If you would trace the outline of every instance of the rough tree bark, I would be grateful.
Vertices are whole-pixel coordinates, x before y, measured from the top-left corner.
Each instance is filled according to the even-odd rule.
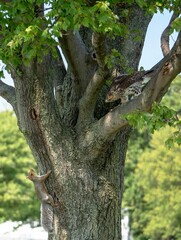
[[[146,31],[151,17],[135,5],[130,10],[129,19],[121,19],[130,31],[127,37],[118,37],[114,40],[108,39],[104,35],[93,33],[92,45],[89,38],[90,32],[86,34],[86,29],[82,30],[85,34],[68,32],[59,39],[61,47],[68,64],[68,70],[65,69],[61,56],[57,60],[52,57],[51,52],[47,55],[43,55],[41,64],[35,57],[29,66],[22,64],[15,69],[9,64],[14,82],[14,88],[0,82],[0,93],[13,107],[17,117],[19,126],[27,141],[32,151],[40,172],[44,173],[51,169],[52,173],[47,181],[48,190],[51,195],[57,197],[59,201],[58,207],[54,209],[54,234],[48,239],[63,240],[104,240],[121,239],[121,208],[124,173],[124,164],[130,131],[128,122],[120,117],[124,114],[137,110],[149,111],[154,100],[159,102],[173,79],[181,71],[181,37],[180,33],[173,48],[158,65],[154,75],[140,96],[125,104],[114,107],[104,104],[104,98],[106,93],[105,80],[112,76],[105,64],[106,44],[108,49],[114,46],[120,51],[132,69],[137,70],[142,51]],[[96,62],[89,50],[91,44],[96,54]],[[140,32],[141,41],[136,41],[135,32]],[[125,69],[121,66],[120,70],[124,73]]]

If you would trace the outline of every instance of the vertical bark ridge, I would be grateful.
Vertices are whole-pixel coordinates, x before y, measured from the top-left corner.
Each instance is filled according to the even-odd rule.
[[[38,164],[41,170],[46,168],[42,166],[45,165],[47,169],[51,166],[54,157],[53,154],[56,153],[55,144],[60,137],[62,129],[58,110],[53,91],[53,82],[50,73],[50,69],[46,67],[49,66],[50,56],[46,56],[42,62],[38,64],[35,59],[29,67],[21,66],[20,67],[19,75],[12,70],[12,75],[14,79],[15,88],[19,90],[16,98],[18,109],[18,121],[20,129],[25,136],[33,152]],[[54,128],[57,128],[55,133]],[[44,162],[45,158],[47,160]]]

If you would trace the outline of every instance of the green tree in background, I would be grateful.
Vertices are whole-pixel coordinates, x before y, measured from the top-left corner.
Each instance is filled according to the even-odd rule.
[[[178,75],[175,80],[174,79],[173,85],[170,86],[169,90],[165,96],[162,101],[162,104],[166,105],[171,108],[172,108],[177,111],[180,111],[181,109],[181,103],[180,99],[181,93],[181,75]]]
[[[5,111],[0,113],[0,178],[0,222],[7,220],[19,220],[23,221],[28,219],[33,220],[37,220],[39,213],[39,209],[38,202],[36,198],[32,184],[26,180],[26,176],[29,168],[35,166],[31,152],[22,135],[18,129],[15,116],[12,112]]]
[[[181,153],[181,149],[177,146],[172,147],[172,149],[168,149],[163,143],[163,139],[168,138],[171,133],[171,128],[167,127],[163,129],[156,132],[152,137],[150,144],[151,148],[147,148],[141,156],[140,156],[136,171],[136,177],[138,181],[138,188],[143,189],[144,197],[143,195],[143,200],[145,208],[141,216],[145,220],[145,225],[143,231],[144,235],[147,236],[147,239],[170,239],[174,237],[177,239],[181,239],[181,170],[181,163],[180,159]],[[138,226],[139,222],[137,222],[135,228],[139,227]]]
[[[124,201],[124,206],[128,209],[130,220],[130,224],[131,230],[135,239],[143,240],[150,239],[168,239],[173,236],[177,239],[180,239],[181,205],[180,190],[180,175],[181,169],[180,154],[181,150],[178,146],[174,146],[170,149],[166,148],[165,141],[176,131],[168,127],[162,128],[151,135],[146,128],[139,131],[135,129],[131,137],[129,144],[129,150],[127,156],[127,161],[125,175],[126,175]],[[181,76],[179,76],[174,80],[173,84],[161,103],[179,112],[181,108],[180,98],[181,94]]]

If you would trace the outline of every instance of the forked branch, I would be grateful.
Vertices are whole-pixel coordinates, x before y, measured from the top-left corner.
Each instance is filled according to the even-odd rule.
[[[82,143],[84,148],[85,146],[88,152],[89,147],[97,150],[96,153],[99,154],[102,150],[105,143],[106,142],[111,140],[115,137],[116,133],[129,124],[125,119],[121,117],[132,112],[137,111],[150,111],[152,105],[154,101],[159,102],[167,91],[168,87],[174,79],[181,71],[181,31],[174,46],[170,52],[160,63],[152,78],[148,83],[144,89],[141,95],[131,101],[130,101],[125,104],[119,105],[112,110],[99,120],[93,124],[89,129],[84,135],[80,137]]]
[[[83,122],[87,123],[88,121],[91,122],[93,115],[95,106],[98,96],[99,93],[106,79],[109,75],[109,72],[107,67],[105,63],[106,51],[105,40],[105,36],[101,34],[97,33],[93,33],[92,40],[92,44],[95,50],[96,58],[98,64],[98,68],[88,85],[84,94],[79,103],[79,111],[78,126],[82,125],[82,121]]]

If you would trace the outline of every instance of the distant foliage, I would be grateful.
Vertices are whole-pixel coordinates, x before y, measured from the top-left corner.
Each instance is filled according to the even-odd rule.
[[[142,189],[143,195],[142,203],[144,207],[144,212],[140,213],[140,217],[143,217],[145,224],[144,223],[143,234],[148,238],[155,239],[169,239],[169,237],[174,237],[177,239],[181,239],[181,178],[180,174],[181,172],[181,163],[180,159],[181,153],[181,148],[177,146],[174,146],[170,149],[166,148],[163,143],[163,139],[167,137],[172,133],[172,129],[168,127],[163,129],[156,132],[152,137],[150,144],[150,148],[147,148],[141,156],[140,156],[136,170],[136,178],[138,182],[138,188]],[[139,222],[134,221],[133,228],[139,228]]]
[[[28,217],[30,221],[31,220],[37,220],[39,213],[39,208],[37,199],[34,192],[33,186],[26,178],[29,167],[30,168],[36,167],[31,153],[22,135],[18,129],[16,119],[12,112],[5,111],[0,113],[0,174],[0,222],[8,220],[16,220],[25,221]]]

